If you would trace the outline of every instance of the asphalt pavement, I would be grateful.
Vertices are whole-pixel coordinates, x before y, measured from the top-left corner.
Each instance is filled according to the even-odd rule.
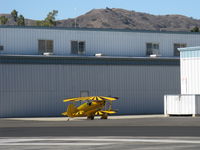
[[[84,118],[74,119],[69,120],[66,118],[10,118],[0,119],[0,137],[21,137],[28,136],[26,137],[41,136],[196,136],[200,136],[200,117],[176,117],[150,116],[148,117],[142,117],[138,118],[138,117],[129,118],[123,117],[126,119],[114,119],[102,120],[98,118],[94,120],[88,120]]]
[[[182,149],[200,149],[200,117],[165,117],[161,115],[156,116],[117,117],[106,120],[100,120],[98,117],[94,120],[87,120],[84,118],[73,119],[69,120],[66,118],[10,118],[0,119],[0,149],[52,149],[56,147],[56,149],[82,149],[84,146],[84,149],[153,149],[169,149],[169,148],[177,150]]]

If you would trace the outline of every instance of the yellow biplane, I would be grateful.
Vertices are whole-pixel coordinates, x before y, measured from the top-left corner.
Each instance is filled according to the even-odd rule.
[[[117,97],[112,97],[96,96],[92,96],[90,97],[84,97],[72,98],[63,100],[63,102],[71,102],[73,103],[69,104],[67,109],[66,112],[64,112],[61,114],[72,118],[75,117],[87,117],[87,119],[93,120],[95,116],[101,116],[101,119],[106,119],[108,118],[108,114],[113,114],[118,112],[114,110],[112,110],[112,101],[114,101],[118,99]],[[87,101],[76,108],[75,102],[79,102],[77,101]]]

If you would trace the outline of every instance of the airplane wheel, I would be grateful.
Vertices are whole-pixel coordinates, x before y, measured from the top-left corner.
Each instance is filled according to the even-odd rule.
[[[90,120],[94,120],[94,116],[88,116],[87,119]]]
[[[108,115],[107,114],[103,114],[105,115],[102,115],[101,119],[108,119]]]
[[[94,120],[94,116],[91,116],[91,120]]]

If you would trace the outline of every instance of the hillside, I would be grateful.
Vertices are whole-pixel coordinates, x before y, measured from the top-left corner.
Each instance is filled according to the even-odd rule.
[[[114,9],[107,8],[105,9],[94,9],[85,14],[73,19],[58,20],[57,22],[57,26],[60,27],[75,27],[75,22],[77,23],[76,27],[85,28],[103,28],[124,29],[131,29],[150,30],[154,30],[175,31],[190,31],[193,27],[197,26],[200,27],[200,20],[194,19],[193,18],[181,15],[153,15],[145,13],[138,12],[121,9],[113,8]],[[0,16],[4,15],[9,18],[7,25],[15,25],[15,23],[11,16],[12,15],[4,14],[0,14]],[[26,25],[36,25],[36,20],[34,20],[26,19]]]
[[[17,24],[14,20],[10,14],[0,14],[0,16],[4,16],[8,18],[8,23],[7,21],[6,25],[17,25]],[[26,19],[25,20],[25,24],[28,26],[35,26],[36,24],[36,20]]]

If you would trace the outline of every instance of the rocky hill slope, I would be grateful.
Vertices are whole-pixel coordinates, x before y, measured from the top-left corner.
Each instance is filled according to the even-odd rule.
[[[61,27],[70,27],[91,28],[103,28],[124,29],[129,29],[150,30],[175,31],[189,31],[196,26],[200,27],[200,20],[194,19],[193,18],[181,15],[153,15],[145,13],[138,12],[121,9],[114,8],[110,9],[111,8],[107,8],[105,9],[94,9],[85,14],[73,19],[58,20],[56,26]],[[15,25],[15,23],[11,16],[12,15],[5,14],[1,14],[0,16],[4,15],[9,18],[7,25]],[[26,19],[26,25],[32,25],[32,26],[36,25],[36,20],[34,20]]]

